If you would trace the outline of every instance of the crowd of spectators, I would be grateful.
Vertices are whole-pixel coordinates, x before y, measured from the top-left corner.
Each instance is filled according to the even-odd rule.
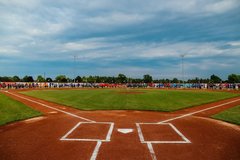
[[[112,83],[67,83],[47,82],[0,82],[0,89],[17,89],[38,88],[126,88],[124,87],[131,88],[179,88],[200,89],[234,89],[238,90],[240,87],[240,83],[189,83],[126,83],[122,84]]]

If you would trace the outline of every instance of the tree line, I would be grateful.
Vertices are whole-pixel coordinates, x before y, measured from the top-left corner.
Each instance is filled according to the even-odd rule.
[[[183,81],[176,78],[170,79],[153,79],[151,75],[147,74],[145,76],[144,74],[142,78],[132,78],[120,73],[118,76],[81,76],[77,76],[76,78],[72,79],[68,77],[65,75],[59,75],[57,76],[53,79],[49,77],[45,78],[44,77],[40,75],[35,79],[31,76],[27,75],[21,78],[18,76],[9,77],[5,76],[4,77],[0,77],[0,82],[66,82],[72,82],[99,83],[153,83],[183,83]],[[223,80],[218,76],[213,74],[209,78],[203,79],[205,78],[199,78],[189,79],[184,82],[191,83],[220,83],[224,82],[231,83],[240,83],[240,75],[236,74],[232,74],[228,75],[228,79],[227,80]]]

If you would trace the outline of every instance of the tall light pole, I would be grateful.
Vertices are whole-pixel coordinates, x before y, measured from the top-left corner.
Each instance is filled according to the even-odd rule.
[[[186,55],[187,54],[182,54],[180,55],[181,59],[182,67],[181,66],[182,70],[182,75],[183,87],[185,87],[184,84],[184,58]]]
[[[74,57],[74,72],[73,70],[74,74],[73,72],[74,76],[73,74],[74,82],[75,84],[76,72],[76,63],[77,55],[72,56]]]

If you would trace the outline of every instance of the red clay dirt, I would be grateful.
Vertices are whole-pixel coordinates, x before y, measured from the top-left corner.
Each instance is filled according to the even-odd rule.
[[[86,160],[149,160],[153,159],[170,160],[194,160],[224,160],[228,159],[235,160],[240,160],[240,127],[238,126],[215,120],[207,117],[220,111],[240,104],[240,97],[233,98],[217,102],[170,113],[143,111],[82,111],[19,94],[13,90],[8,93],[4,92],[3,93],[31,107],[40,111],[44,114],[43,118],[37,118],[14,123],[0,127],[0,159],[7,160],[65,160],[73,160],[77,159]],[[186,143],[181,136],[167,125],[167,123],[171,123],[182,135],[188,139],[191,143]],[[218,105],[223,105],[218,107],[191,115],[176,119],[171,119],[206,109]],[[151,143],[151,141],[182,141],[185,143]],[[125,134],[118,131],[118,129],[133,129],[133,131]],[[94,122],[112,122],[114,125],[111,133],[111,126]],[[96,141],[66,140],[67,138],[74,139],[99,139]],[[140,128],[137,127],[136,123],[156,123],[154,124],[140,124]],[[168,120],[165,125],[157,123],[165,120]],[[79,125],[78,127],[74,128],[80,122],[87,122]],[[101,141],[104,139],[109,139],[109,141]],[[144,141],[139,137],[144,136]]]

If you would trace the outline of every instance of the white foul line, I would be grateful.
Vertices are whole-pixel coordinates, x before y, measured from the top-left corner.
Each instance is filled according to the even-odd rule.
[[[40,105],[45,107],[48,108],[61,112],[71,116],[77,118],[90,122],[95,122],[95,121],[82,117],[72,113],[61,110],[47,105],[33,100],[20,96],[16,94],[14,94],[10,92],[5,91],[9,94],[11,94],[15,96],[26,100]]]
[[[235,100],[218,105],[204,109],[190,113],[183,115],[179,116],[169,119],[161,121],[157,123],[136,123],[138,133],[141,143],[147,143],[148,148],[152,158],[152,160],[157,160],[152,144],[155,143],[187,143],[191,143],[191,141],[186,138],[174,125],[170,123],[166,123],[174,120],[179,119],[186,117],[202,112],[216,108],[229,104],[239,101],[240,101],[240,99],[236,99],[238,100]],[[143,134],[141,130],[140,124],[165,124],[170,125],[173,129],[184,141],[145,141],[144,138]]]
[[[148,148],[150,152],[152,159],[153,160],[157,160],[154,150],[152,146],[152,143],[147,143]]]
[[[97,143],[90,159],[91,160],[96,160],[99,150],[101,146],[102,142],[110,141],[111,136],[113,131],[114,125],[114,123],[110,122],[109,123],[105,122],[98,122],[73,114],[72,113],[61,110],[47,105],[30,99],[20,96],[16,94],[14,94],[10,92],[6,91],[6,92],[15,96],[26,100],[40,105],[54,110],[58,111],[77,118],[82,119],[91,123],[105,123],[110,124],[110,127],[108,133],[106,137],[106,140],[92,139],[67,139],[66,137],[70,135],[81,123],[85,123],[84,122],[80,122],[76,125],[61,138],[60,140],[77,141],[97,141]]]
[[[94,150],[90,159],[91,160],[95,160],[97,157],[99,150],[100,147],[102,143],[101,141],[98,141]]]
[[[223,106],[229,104],[239,101],[240,101],[240,99],[236,99],[238,100],[235,100],[228,102],[218,105],[204,109],[190,113],[184,115],[178,116],[174,118],[168,119],[163,121],[157,122],[159,123],[163,123],[171,121],[178,119],[179,119],[193,115],[201,112],[209,110]]]

